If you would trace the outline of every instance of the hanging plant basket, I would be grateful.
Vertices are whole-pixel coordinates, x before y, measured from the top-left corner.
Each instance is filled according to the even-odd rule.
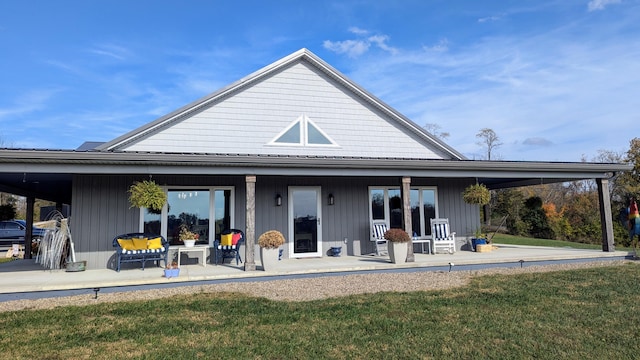
[[[135,182],[129,189],[129,199],[131,207],[146,208],[152,211],[159,212],[161,211],[167,200],[166,194],[160,186],[153,181],[149,180],[139,182]]]
[[[490,201],[490,191],[485,185],[481,184],[475,184],[467,187],[464,191],[462,196],[464,201],[469,204],[484,205],[488,204]]]

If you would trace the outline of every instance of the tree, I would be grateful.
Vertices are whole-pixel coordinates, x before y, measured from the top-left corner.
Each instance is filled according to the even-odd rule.
[[[480,139],[477,144],[485,149],[486,160],[491,160],[495,149],[502,145],[497,135],[494,130],[487,128],[483,128],[476,134],[476,138]]]
[[[442,132],[440,131],[441,127],[440,125],[433,123],[428,123],[424,125],[424,127],[428,132],[441,139],[446,139],[450,136],[450,132]]]

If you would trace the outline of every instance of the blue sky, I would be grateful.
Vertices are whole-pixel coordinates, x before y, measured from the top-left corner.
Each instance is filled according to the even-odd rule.
[[[583,156],[592,160],[601,149],[619,152],[627,151],[631,139],[640,135],[640,0],[502,0],[310,1],[288,0],[256,1],[76,0],[3,0],[0,5],[0,138],[6,147],[74,149],[86,141],[108,141],[233,82],[301,48],[308,48],[348,77],[420,125],[435,124],[450,135],[445,141],[471,159],[484,156],[475,136],[481,128],[493,128],[503,144],[494,151],[498,160],[580,161]]]

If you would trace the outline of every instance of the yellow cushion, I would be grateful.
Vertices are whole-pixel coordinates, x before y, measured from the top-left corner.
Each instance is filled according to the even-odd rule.
[[[131,239],[117,239],[118,243],[123,250],[133,250],[134,247]]]
[[[162,248],[162,244],[160,236],[156,238],[153,238],[148,240],[147,244],[147,248],[150,249],[160,249]]]
[[[132,240],[133,244],[133,249],[131,250],[146,250],[147,248],[147,238],[133,238]]]
[[[221,236],[221,245],[224,246],[232,246],[233,234],[224,234],[222,235]]]

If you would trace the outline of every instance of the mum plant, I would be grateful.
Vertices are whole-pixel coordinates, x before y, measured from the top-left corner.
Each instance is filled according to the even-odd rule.
[[[384,233],[384,238],[389,241],[394,242],[409,242],[411,239],[408,233],[405,231],[401,229],[397,228],[393,228],[388,230]]]
[[[285,239],[282,233],[276,230],[270,230],[259,236],[258,243],[261,248],[275,249],[279,247],[285,243]]]
[[[188,240],[198,240],[199,236],[197,233],[190,231],[188,227],[184,224],[182,224],[181,226],[180,224],[179,238],[181,241]]]

